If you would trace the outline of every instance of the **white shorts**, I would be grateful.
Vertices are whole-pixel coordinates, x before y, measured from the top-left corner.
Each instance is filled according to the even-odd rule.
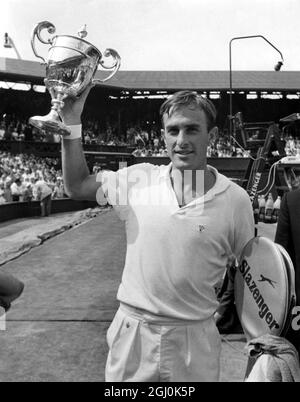
[[[221,344],[220,336],[213,318],[203,321],[180,321],[156,317],[137,309],[121,305],[114,318],[107,332],[107,339],[109,350],[106,366],[106,382],[113,382],[205,382],[212,381],[219,381]]]

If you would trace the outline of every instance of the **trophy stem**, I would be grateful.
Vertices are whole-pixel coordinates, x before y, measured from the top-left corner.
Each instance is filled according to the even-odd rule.
[[[71,130],[65,125],[62,122],[59,115],[59,112],[64,105],[63,99],[67,96],[63,92],[58,90],[54,98],[54,91],[50,91],[52,99],[52,106],[50,111],[48,115],[44,116],[34,116],[29,119],[29,123],[40,130],[44,130],[49,132],[53,134],[58,134],[63,136],[67,136],[71,134]]]
[[[62,90],[57,90],[57,92],[55,96],[53,89],[51,92],[52,102],[51,100],[52,107],[51,109],[56,111],[58,114],[64,105],[63,99],[67,96]]]

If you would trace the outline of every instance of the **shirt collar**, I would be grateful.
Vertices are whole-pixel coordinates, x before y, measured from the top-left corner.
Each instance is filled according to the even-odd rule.
[[[206,194],[205,196],[208,200],[208,198],[212,198],[217,195],[223,192],[230,186],[231,182],[227,177],[219,173],[216,168],[213,167],[207,164],[207,168],[215,175],[216,180],[214,185]]]
[[[214,186],[206,193],[205,197],[208,198],[212,197],[226,190],[230,185],[230,180],[226,177],[218,172],[218,170],[212,166],[208,165],[207,166],[207,167],[214,175],[216,179]],[[160,167],[159,178],[166,179],[164,180],[169,180],[170,178],[170,174],[172,166],[172,162],[171,162],[167,165],[161,165]]]
[[[160,165],[159,168],[159,178],[165,179],[169,179],[170,178],[170,174],[172,166],[172,162],[171,162],[167,165]]]

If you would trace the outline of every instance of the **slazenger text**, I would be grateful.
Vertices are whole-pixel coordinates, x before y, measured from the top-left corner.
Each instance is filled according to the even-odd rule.
[[[241,273],[245,282],[247,285],[259,309],[258,314],[261,319],[264,319],[271,330],[274,328],[279,328],[278,322],[274,319],[273,315],[270,310],[259,290],[255,282],[252,278],[250,271],[251,268],[248,263],[244,258],[239,266],[239,270]]]

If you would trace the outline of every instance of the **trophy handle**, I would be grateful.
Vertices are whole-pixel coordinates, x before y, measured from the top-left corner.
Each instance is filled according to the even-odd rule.
[[[104,69],[114,69],[110,75],[104,79],[103,80],[97,79],[93,79],[92,82],[94,84],[98,83],[102,83],[108,80],[113,77],[118,70],[119,70],[121,62],[121,59],[119,55],[116,50],[109,48],[107,48],[104,52],[104,56],[106,57],[110,57],[110,56],[114,59],[114,63],[112,65],[108,66],[105,65],[103,60],[100,60],[99,62]]]
[[[32,32],[31,41],[31,45],[34,53],[36,57],[42,59],[44,63],[46,63],[45,59],[37,53],[35,45],[35,40],[36,36],[39,40],[39,41],[45,44],[52,44],[53,39],[49,38],[48,40],[44,40],[41,36],[41,31],[45,29],[47,29],[49,34],[54,34],[56,29],[55,30],[55,26],[51,23],[47,21],[42,21],[35,26]]]

